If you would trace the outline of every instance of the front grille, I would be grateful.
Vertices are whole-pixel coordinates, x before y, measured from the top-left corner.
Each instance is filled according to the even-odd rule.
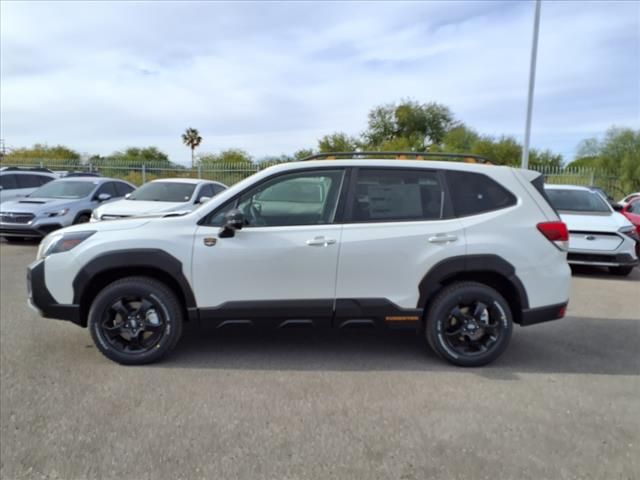
[[[4,212],[0,212],[0,222],[5,223],[23,224],[27,224],[35,218],[35,215],[30,213],[24,213]]]

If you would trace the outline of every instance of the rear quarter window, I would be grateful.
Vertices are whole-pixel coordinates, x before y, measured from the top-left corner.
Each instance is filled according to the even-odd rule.
[[[459,217],[474,215],[506,208],[515,205],[517,201],[516,197],[510,192],[488,176],[480,173],[459,171],[447,171],[446,176],[455,215]]]
[[[10,174],[6,175],[0,175],[0,186],[1,186],[3,190],[10,190],[18,188],[17,186],[16,179],[15,180],[16,175]]]

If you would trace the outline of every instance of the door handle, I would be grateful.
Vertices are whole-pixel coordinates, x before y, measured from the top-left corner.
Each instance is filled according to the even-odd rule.
[[[441,234],[443,233],[432,236],[427,239],[431,243],[440,244],[452,242],[456,241],[458,239],[457,235],[449,234]]]
[[[325,247],[336,243],[336,239],[326,238],[322,236],[318,236],[313,239],[309,240],[306,241],[306,245],[309,246],[321,246]]]

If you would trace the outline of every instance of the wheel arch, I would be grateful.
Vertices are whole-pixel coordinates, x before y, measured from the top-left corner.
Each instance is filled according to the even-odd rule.
[[[93,211],[90,209],[83,209],[76,212],[75,216],[74,214],[73,225],[81,215],[87,215],[90,219]]]
[[[179,260],[166,252],[158,249],[133,249],[129,250],[109,252],[98,256],[89,262],[81,269],[73,280],[74,304],[79,305],[80,311],[79,315],[81,324],[86,327],[88,311],[93,300],[100,291],[107,285],[119,279],[131,276],[147,276],[162,282],[174,291],[183,306],[186,319],[191,319],[195,317],[197,312],[195,298],[189,283],[183,273],[182,264]]]
[[[530,308],[527,294],[523,284],[516,274],[514,266],[501,257],[492,254],[451,257],[442,261],[437,264],[424,276],[419,285],[419,294],[418,307],[427,312],[431,301],[441,289],[455,282],[464,281],[473,281],[484,284],[493,288],[503,295],[511,308],[515,323],[521,323],[522,311]]]

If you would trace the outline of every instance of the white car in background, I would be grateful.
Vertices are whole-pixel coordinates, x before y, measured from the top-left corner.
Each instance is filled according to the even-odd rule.
[[[176,178],[152,180],[138,188],[124,199],[94,209],[91,219],[92,222],[103,220],[112,220],[130,217],[150,215],[173,212],[189,212],[193,210],[227,188],[224,184],[208,180]]]
[[[559,213],[561,218],[569,230],[569,250],[567,259],[569,264],[600,266],[608,267],[611,274],[627,276],[639,262],[635,252],[637,237],[634,227],[624,216],[614,210],[610,204],[599,194],[586,187],[567,185],[546,185],[545,190],[551,204]]]

